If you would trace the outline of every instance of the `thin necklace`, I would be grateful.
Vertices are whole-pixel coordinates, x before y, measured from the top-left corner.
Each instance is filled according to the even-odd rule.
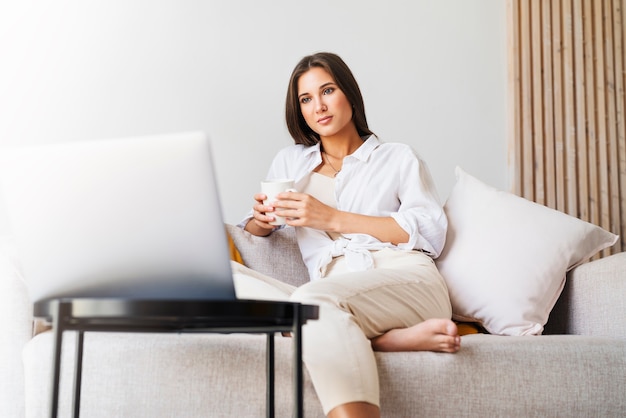
[[[335,172],[333,176],[334,177],[338,176],[337,175],[341,170],[341,169],[339,170],[335,169],[335,168],[330,161],[327,154],[326,155],[325,151],[322,151],[322,154],[327,158],[325,158],[327,163],[328,163],[331,169]]]

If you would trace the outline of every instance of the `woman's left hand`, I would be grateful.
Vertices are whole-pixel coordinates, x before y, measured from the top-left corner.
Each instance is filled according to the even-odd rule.
[[[308,194],[297,192],[286,192],[276,195],[277,201],[275,205],[275,215],[287,217],[287,224],[291,226],[299,226],[312,228],[325,231],[336,231],[336,226],[333,221],[339,212],[338,210],[324,204],[315,198]]]

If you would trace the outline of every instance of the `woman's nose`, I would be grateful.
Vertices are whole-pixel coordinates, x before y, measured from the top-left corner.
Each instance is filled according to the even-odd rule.
[[[316,103],[316,111],[319,112],[323,112],[327,110],[327,108],[323,100],[319,99]]]

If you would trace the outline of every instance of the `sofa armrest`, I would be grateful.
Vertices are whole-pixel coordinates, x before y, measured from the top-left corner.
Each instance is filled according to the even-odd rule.
[[[4,416],[24,416],[24,375],[22,363],[22,349],[31,338],[33,326],[32,305],[29,299],[26,286],[18,269],[14,243],[11,237],[3,235],[0,239],[0,318],[3,318],[0,322],[0,410]]]
[[[261,237],[255,236],[236,226],[225,224],[226,228],[242,258],[243,264],[252,269],[271,277],[295,286],[299,286],[309,281],[308,271],[302,259],[296,239],[294,228],[288,227],[277,230],[267,237]]]
[[[568,273],[565,288],[550,316],[549,326],[546,333],[559,333],[594,336],[605,336],[626,339],[626,329],[624,322],[626,313],[626,251],[614,255],[580,265]]]

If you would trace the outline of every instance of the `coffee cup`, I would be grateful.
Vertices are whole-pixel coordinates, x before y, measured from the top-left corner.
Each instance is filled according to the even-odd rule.
[[[261,182],[261,192],[266,195],[267,198],[262,202],[266,205],[270,205],[276,201],[276,195],[283,192],[290,191],[295,192],[294,185],[294,180],[288,179],[277,179],[275,180],[266,180]],[[275,220],[269,223],[272,225],[283,225],[286,223],[286,219],[281,216],[273,215],[275,218]]]

